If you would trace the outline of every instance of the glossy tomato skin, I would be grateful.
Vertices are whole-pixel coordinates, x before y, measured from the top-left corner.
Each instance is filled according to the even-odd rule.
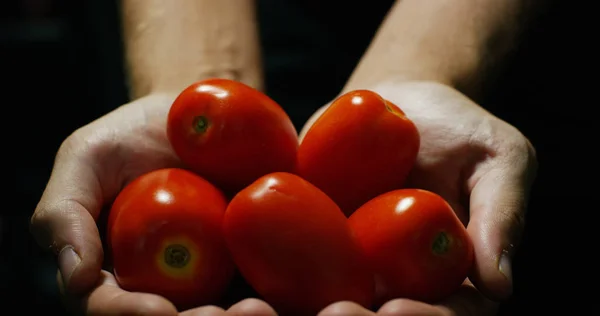
[[[364,203],[382,193],[401,188],[414,164],[420,145],[420,137],[417,129],[411,120],[395,105],[385,100],[376,93],[368,90],[355,90],[342,95],[332,103],[308,130],[298,149],[297,173],[321,189],[331,197],[348,216]]]
[[[235,267],[224,242],[221,229],[222,222],[227,202],[222,192],[204,179],[189,171],[174,168],[153,171],[139,177],[127,185],[118,195],[111,208],[108,221],[108,243],[115,275],[120,286],[127,290],[154,293],[164,296],[180,308],[192,307],[213,302],[224,292],[233,276]]]
[[[385,193],[371,200],[358,209],[348,220],[364,254],[376,275],[378,291],[383,302],[396,298],[408,298],[428,302],[435,302],[445,298],[458,289],[467,277],[473,264],[473,245],[466,229],[447,202],[440,196],[430,191],[415,189],[401,189]]]
[[[168,114],[167,127],[168,138],[175,152],[186,165],[208,180],[229,193],[234,193],[265,174],[277,171],[294,171],[298,143],[297,132],[290,118],[277,103],[261,92],[240,82],[226,79],[207,79],[194,83],[182,91],[173,103]]]
[[[350,300],[368,307],[374,294],[374,279],[359,251],[357,243],[352,235],[345,216],[333,201],[325,194],[313,185],[297,176],[289,173],[273,173],[262,177],[236,195],[230,202],[225,215],[223,228],[226,241],[239,270],[250,285],[268,302],[284,313],[316,315],[318,311],[333,302],[344,300]]]

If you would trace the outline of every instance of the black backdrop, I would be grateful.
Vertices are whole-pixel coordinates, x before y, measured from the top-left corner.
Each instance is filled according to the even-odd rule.
[[[62,140],[77,128],[128,101],[123,78],[122,52],[116,1],[89,0],[85,1],[25,0],[19,1],[2,1],[0,5],[0,62],[3,141],[2,156],[11,177],[6,185],[12,189],[4,192],[0,212],[0,303],[0,308],[13,307],[20,311],[13,314],[62,313],[56,292],[54,259],[37,248],[28,232],[28,221],[48,178],[56,151]],[[586,82],[594,82],[591,59],[585,58],[593,39],[592,20],[583,19],[583,13],[588,9],[557,1],[540,18],[530,31],[502,77],[491,87],[483,105],[524,132],[537,148],[540,164],[539,176],[533,191],[524,239],[515,260],[515,294],[502,308],[504,315],[527,315],[549,310],[585,308],[590,300],[571,300],[572,295],[586,295],[575,283],[592,280],[583,267],[593,249],[579,246],[586,239],[584,225],[596,211],[592,205],[594,184],[587,184],[595,172],[593,150],[596,144],[591,111],[598,102],[593,97],[595,89],[584,88]],[[358,1],[348,1],[334,9],[323,9],[317,14],[307,6],[316,2],[261,0],[258,6],[266,69],[267,93],[286,108],[298,128],[316,108],[336,96],[367,44],[391,1],[369,1],[369,7]]]

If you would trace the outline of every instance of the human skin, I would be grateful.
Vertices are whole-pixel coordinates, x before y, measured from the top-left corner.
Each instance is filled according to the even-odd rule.
[[[394,5],[342,92],[358,89],[372,89],[401,107],[417,126],[422,136],[421,150],[411,184],[429,189],[448,199],[467,226],[475,245],[476,267],[469,280],[477,287],[467,285],[456,295],[435,306],[401,299],[388,302],[377,311],[369,311],[347,302],[336,303],[322,311],[321,315],[353,314],[412,315],[493,315],[498,301],[510,296],[512,285],[510,259],[522,228],[528,191],[535,174],[535,150],[517,129],[489,113],[474,102],[481,90],[481,84],[497,63],[511,50],[520,31],[520,18],[533,12],[531,2],[481,0],[433,1],[403,0]],[[66,139],[59,149],[51,177],[32,219],[32,232],[42,247],[52,249],[58,257],[60,286],[70,307],[88,314],[127,314],[174,315],[178,313],[170,302],[151,294],[125,292],[119,288],[109,271],[102,271],[103,252],[96,224],[103,206],[111,201],[125,184],[144,172],[180,164],[169,147],[164,128],[165,113],[176,94],[191,82],[214,76],[239,80],[260,89],[263,85],[253,5],[252,1],[189,1],[128,0],[122,2],[126,54],[132,102],[79,129]],[[251,298],[236,304],[226,311],[214,306],[200,307],[182,314],[238,314],[269,315],[275,312],[264,302]],[[307,122],[306,130],[323,109]],[[469,203],[462,203],[465,196],[470,196]]]
[[[402,0],[395,3],[343,90],[342,93],[357,89],[371,89],[400,107],[416,125],[421,135],[421,146],[415,167],[406,186],[428,189],[437,193],[449,201],[465,225],[474,243],[475,265],[463,288],[446,300],[432,305],[400,298],[383,304],[376,312],[366,310],[352,303],[342,302],[329,306],[320,314],[385,315],[494,315],[500,302],[512,294],[512,276],[511,259],[523,230],[528,195],[538,169],[534,147],[519,130],[480,107],[475,101],[483,91],[484,83],[513,49],[528,17],[533,17],[540,2],[475,0],[445,1]],[[328,105],[324,105],[311,117],[301,132],[301,138]]]
[[[96,223],[103,208],[110,204],[124,185],[143,173],[163,167],[179,167],[181,163],[171,149],[165,131],[167,112],[176,95],[193,81],[213,77],[229,78],[243,82],[258,89],[262,89],[262,74],[253,1],[226,0],[222,1],[198,0],[166,1],[149,0],[126,0],[121,2],[124,40],[129,80],[131,102],[77,130],[65,140],[58,151],[52,174],[31,221],[32,233],[43,248],[52,249],[58,257],[59,270],[57,278],[67,306],[71,310],[92,315],[177,315],[179,311],[166,299],[152,294],[127,292],[119,288],[110,270],[102,270],[104,253]],[[185,315],[221,313],[222,309],[213,305],[181,312]],[[269,307],[250,299],[240,307],[232,306],[233,310],[255,310],[254,306],[271,311]]]

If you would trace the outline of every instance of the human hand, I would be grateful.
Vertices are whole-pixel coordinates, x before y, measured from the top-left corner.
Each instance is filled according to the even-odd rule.
[[[535,177],[537,166],[535,152],[531,144],[516,128],[494,116],[462,94],[449,86],[431,82],[408,82],[398,83],[388,82],[371,88],[401,108],[416,125],[421,135],[421,146],[417,161],[406,185],[436,192],[447,200],[465,225],[473,241],[475,253],[475,263],[473,271],[459,292],[441,303],[433,305],[401,298],[385,303],[376,313],[384,315],[494,315],[499,301],[508,297],[512,290],[511,258],[524,227],[524,219],[529,191]],[[339,302],[323,310],[322,314],[336,314],[369,315],[374,314],[352,303]],[[301,139],[311,125],[322,112],[323,108],[313,115],[301,132]]]
[[[113,275],[107,270],[102,270],[104,254],[97,224],[104,207],[113,200],[126,183],[147,172],[161,168],[182,166],[171,148],[166,135],[166,117],[175,95],[150,95],[123,106],[76,131],[65,140],[58,151],[50,179],[31,220],[31,232],[42,247],[52,249],[58,257],[58,283],[66,304],[72,310],[92,315],[178,315],[176,308],[165,298],[152,294],[127,292],[119,287]],[[231,306],[229,311],[235,314],[269,315],[273,310],[261,301],[250,299]],[[219,315],[226,311],[215,306],[206,306],[183,312],[182,315]]]

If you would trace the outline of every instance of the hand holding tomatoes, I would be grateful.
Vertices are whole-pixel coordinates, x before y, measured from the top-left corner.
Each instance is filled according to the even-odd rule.
[[[103,248],[101,237],[106,231],[104,227],[105,217],[113,200],[127,183],[146,173],[165,168],[182,167],[182,163],[173,151],[167,137],[165,128],[169,109],[176,95],[152,94],[121,106],[104,116],[78,129],[65,140],[58,151],[52,174],[42,197],[31,219],[31,232],[43,249],[51,249],[57,257],[58,271],[58,286],[68,310],[87,315],[148,315],[177,316],[178,312],[171,302],[161,296],[145,292],[130,292],[121,288],[109,269],[103,265],[104,257],[109,251]],[[252,300],[245,300],[230,307],[231,312],[253,310],[259,314],[272,311],[266,304]],[[191,313],[214,312],[218,310],[215,306],[201,306],[189,311]]]
[[[397,106],[368,90],[352,91],[338,98],[319,120],[309,129],[298,151],[295,146],[285,147],[279,153],[284,158],[297,155],[297,175],[287,172],[277,172],[276,155],[266,160],[265,169],[242,165],[237,169],[211,163],[223,161],[223,153],[233,153],[240,143],[275,144],[265,131],[280,132],[286,140],[286,115],[281,126],[275,120],[254,130],[253,138],[245,141],[246,133],[237,133],[245,124],[235,125],[250,116],[260,117],[273,104],[251,103],[252,100],[266,100],[259,92],[227,80],[206,80],[192,85],[182,92],[172,105],[167,123],[169,141],[182,161],[198,174],[208,174],[215,187],[237,192],[228,204],[221,229],[236,267],[249,284],[269,303],[283,311],[315,313],[333,302],[346,300],[369,308],[373,300],[375,278],[385,290],[384,297],[389,298],[399,296],[424,300],[442,299],[456,291],[468,273],[472,258],[472,246],[463,226],[441,197],[428,207],[425,201],[401,218],[408,220],[421,219],[417,232],[390,216],[389,208],[397,202],[385,200],[386,196],[404,184],[415,162],[420,140],[416,127]],[[461,257],[457,260],[440,260],[437,275],[430,270],[421,272],[427,277],[415,278],[411,264],[421,265],[418,260],[427,260],[426,251],[432,251],[441,258]],[[147,283],[138,284],[137,290],[163,294],[169,298],[177,296]],[[418,234],[428,246],[421,250],[410,245],[411,236]],[[248,99],[230,98],[238,90],[257,94]],[[120,274],[117,265],[115,270],[122,286],[133,288]],[[240,171],[237,179],[227,177],[229,169]],[[387,240],[390,230],[405,237]],[[432,283],[446,281],[448,287],[431,287]],[[363,130],[356,129],[360,120],[368,126]],[[230,110],[243,107],[248,111],[241,114]],[[348,220],[345,215],[351,214],[358,208],[360,212]],[[140,229],[128,235],[144,237]],[[241,155],[248,154],[249,147],[242,147]],[[165,254],[170,250],[167,246],[158,249]],[[152,218],[149,212],[140,218]],[[194,236],[195,231],[191,228],[187,233]],[[422,286],[417,286],[416,280],[422,280]],[[212,148],[209,153],[201,148]],[[427,200],[427,195],[417,197]]]
[[[383,299],[392,299],[381,307],[379,312],[438,313],[452,309],[453,303],[468,291],[471,298],[479,295],[472,286],[459,287],[473,264],[470,277],[486,294],[497,295],[510,280],[510,250],[515,239],[511,232],[516,228],[501,214],[511,214],[519,220],[519,207],[492,213],[500,205],[522,205],[518,189],[528,183],[528,161],[520,161],[509,151],[491,145],[507,142],[518,149],[518,134],[455,93],[440,87],[406,83],[389,90],[379,87],[386,99],[369,90],[352,91],[339,98],[308,132],[297,152],[297,140],[288,118],[276,104],[256,91],[225,80],[210,80],[195,84],[179,96],[167,116],[164,105],[157,111],[140,101],[123,108],[75,134],[57,156],[56,170],[32,221],[38,240],[56,247],[66,289],[87,294],[86,312],[116,311],[129,314],[146,310],[174,316],[176,308],[159,294],[181,307],[218,302],[236,268],[266,301],[281,311],[361,314],[372,304],[375,278]],[[109,217],[108,241],[117,279],[105,270],[99,275],[102,253],[94,223],[104,202],[118,195]],[[263,301],[249,300],[230,306],[233,313],[252,308],[268,315],[276,312]],[[445,105],[439,112],[419,102],[420,98],[432,100]],[[469,215],[461,202],[465,193],[471,200]],[[143,115],[119,121],[126,113]],[[405,298],[434,302],[440,306],[412,301]],[[486,122],[498,130],[489,135]],[[251,127],[248,117],[263,124]],[[223,192],[236,195],[228,202]],[[490,310],[486,303],[476,311]],[[470,223],[466,230],[460,220]],[[188,171],[172,167],[190,167]],[[402,105],[402,110],[388,100]]]
[[[442,300],[433,304],[397,298],[384,304],[379,310],[382,314],[413,315],[495,315],[499,300],[509,297],[512,287],[511,259],[522,233],[528,194],[535,178],[537,164],[534,149],[525,136],[514,127],[485,110],[454,88],[436,82],[414,81],[383,81],[371,89],[386,99],[398,104],[419,129],[421,143],[418,157],[405,184],[405,188],[420,188],[437,193],[447,201],[467,228],[474,250],[474,265],[468,280],[457,292]],[[349,304],[341,303],[330,307],[347,314],[360,315],[371,315],[368,311],[355,308]],[[324,111],[320,110],[311,118],[300,134],[305,133]]]

